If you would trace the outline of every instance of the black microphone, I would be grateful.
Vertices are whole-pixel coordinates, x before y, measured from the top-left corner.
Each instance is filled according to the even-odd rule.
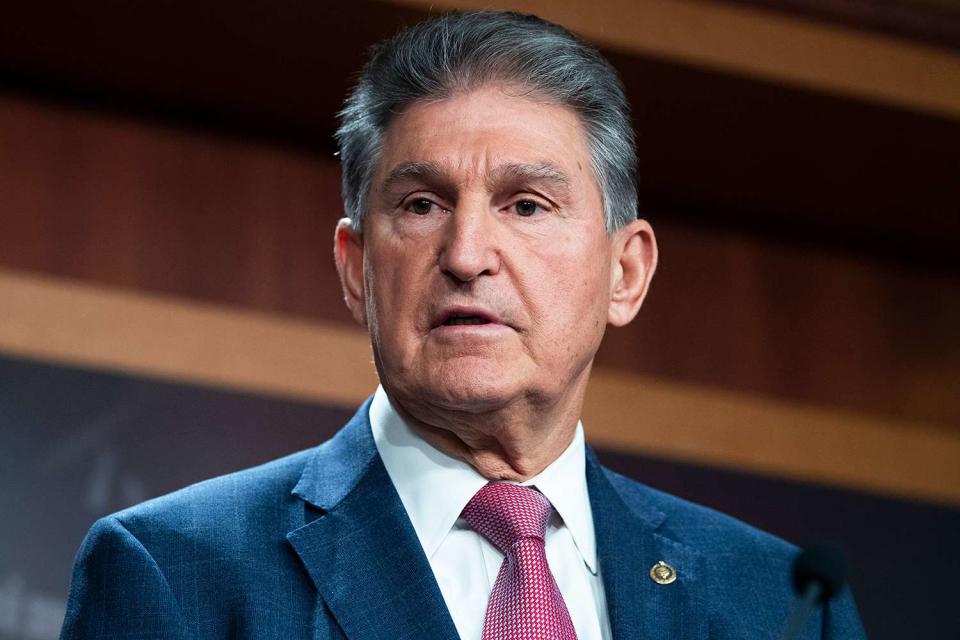
[[[825,603],[843,588],[846,579],[847,563],[841,547],[835,543],[822,542],[813,545],[799,553],[794,562],[792,571],[794,587],[798,597],[784,630],[781,640],[797,640],[805,624],[818,604]]]

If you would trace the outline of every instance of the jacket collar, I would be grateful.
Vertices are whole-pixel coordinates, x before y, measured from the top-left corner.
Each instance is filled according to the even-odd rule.
[[[457,638],[457,633],[431,569],[399,498],[376,451],[368,420],[369,399],[342,431],[316,450],[292,493],[317,510],[315,519],[286,535],[327,606],[348,638],[355,640],[390,638]]]
[[[457,633],[424,552],[376,449],[369,427],[369,399],[334,438],[317,448],[292,493],[305,501],[311,521],[286,535],[325,602],[348,638],[355,640],[382,638],[458,638]],[[705,640],[708,630],[702,583],[703,562],[700,554],[666,534],[667,515],[654,506],[653,492],[617,479],[601,466],[591,448],[586,448],[586,470],[599,562],[613,635],[617,640]],[[666,585],[657,584],[650,576],[650,568],[660,560],[675,568],[677,581]]]

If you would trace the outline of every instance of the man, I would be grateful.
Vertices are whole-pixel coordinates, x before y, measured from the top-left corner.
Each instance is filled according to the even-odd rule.
[[[651,225],[637,217],[634,146],[623,91],[615,72],[597,52],[561,28],[531,17],[501,12],[449,15],[412,27],[376,48],[341,116],[340,141],[346,217],[335,230],[335,256],[347,304],[357,321],[368,329],[382,386],[334,439],[310,451],[195,486],[103,519],[93,527],[79,554],[62,637],[465,638],[648,639],[775,638],[793,600],[788,575],[795,548],[720,514],[671,498],[603,469],[585,444],[579,418],[591,366],[607,324],[625,325],[637,314],[655,271],[658,253]],[[810,623],[805,638],[862,638],[851,596],[845,592]]]

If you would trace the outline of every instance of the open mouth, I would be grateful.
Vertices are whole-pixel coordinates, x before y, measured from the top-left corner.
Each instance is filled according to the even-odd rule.
[[[474,315],[452,315],[442,322],[442,326],[476,325],[488,324],[492,323],[489,319]]]
[[[452,306],[443,310],[435,316],[431,324],[433,328],[467,326],[487,326],[492,327],[505,324],[495,314],[479,307],[457,306]]]

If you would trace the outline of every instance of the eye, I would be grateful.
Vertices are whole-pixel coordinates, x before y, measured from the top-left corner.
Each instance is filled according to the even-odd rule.
[[[430,213],[435,205],[432,201],[426,198],[417,198],[410,201],[407,205],[407,209],[413,213],[419,215],[425,215]]]
[[[541,205],[533,200],[526,199],[517,201],[514,205],[517,214],[523,217],[530,217],[536,214],[540,210],[542,209]]]

